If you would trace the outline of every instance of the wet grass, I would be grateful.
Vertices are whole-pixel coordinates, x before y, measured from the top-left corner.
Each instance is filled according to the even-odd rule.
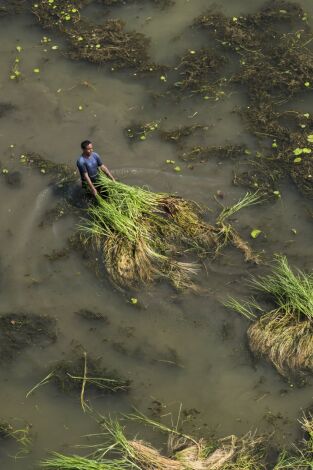
[[[144,426],[150,426],[157,432],[161,432],[167,436],[167,454],[159,451],[150,444],[143,441],[138,438],[130,439],[126,436],[126,428],[118,421],[111,418],[102,418],[100,422],[101,431],[97,436],[102,442],[93,446],[94,452],[87,457],[69,456],[55,453],[41,463],[41,467],[50,469],[69,470],[91,469],[96,470],[110,469],[165,470],[211,470],[215,469],[224,470],[292,470],[297,469],[308,470],[312,469],[312,416],[303,417],[302,424],[303,428],[306,433],[306,438],[291,450],[278,452],[278,456],[274,463],[269,461],[267,450],[270,446],[270,438],[261,437],[251,433],[239,438],[234,435],[217,440],[196,439],[179,431],[176,427],[166,425],[161,422],[155,421],[142,414],[134,414],[125,418],[138,421]]]
[[[290,268],[286,256],[277,256],[271,274],[266,276],[252,279],[251,284],[256,291],[262,293],[265,298],[273,304],[274,308],[269,311],[253,299],[245,302],[240,302],[235,299],[231,299],[225,304],[253,322],[248,331],[249,343],[252,351],[258,355],[268,358],[280,373],[284,375],[313,371],[313,338],[312,309],[313,278],[312,273],[307,274],[299,270],[295,272]]]
[[[208,224],[204,217],[204,209],[192,201],[185,200],[179,197],[161,193],[154,193],[143,188],[129,186],[119,182],[113,182],[101,174],[98,186],[99,193],[103,192],[107,195],[106,200],[99,196],[95,205],[91,205],[87,211],[89,218],[84,221],[80,228],[82,235],[82,243],[92,247],[96,252],[96,259],[100,256],[109,275],[116,284],[123,287],[130,287],[149,283],[158,279],[167,279],[176,289],[197,288],[192,279],[198,269],[196,261],[187,261],[192,257],[200,257],[210,253],[215,255],[229,242],[244,252],[246,260],[256,261],[247,243],[243,242],[240,237],[226,219],[242,208],[257,202],[259,198],[255,195],[248,194],[231,208],[224,208],[218,218],[215,226]]]
[[[156,430],[167,434],[170,457],[162,454],[150,444],[138,439],[127,439],[125,432],[125,428],[116,420],[106,418],[101,420],[102,433],[97,436],[103,440],[103,444],[99,444],[93,454],[88,458],[89,462],[83,458],[74,456],[70,457],[60,454],[55,454],[41,463],[42,468],[77,469],[83,468],[99,470],[115,468],[126,469],[131,468],[139,470],[165,470],[210,469],[217,468],[221,469],[260,470],[265,468],[261,462],[263,455],[262,440],[250,434],[241,439],[234,436],[215,442],[210,442],[203,439],[197,440],[174,429],[140,415],[138,417],[143,424],[152,426]],[[134,414],[131,419],[137,419]]]

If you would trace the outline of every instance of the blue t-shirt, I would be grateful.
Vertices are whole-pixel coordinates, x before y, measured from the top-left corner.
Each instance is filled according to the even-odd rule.
[[[87,173],[91,179],[93,179],[97,176],[98,172],[98,167],[102,166],[102,162],[98,154],[94,152],[92,152],[92,154],[88,157],[86,157],[82,155],[78,158],[77,162],[77,166],[79,170],[82,181],[86,180],[85,179],[83,174],[87,172]]]

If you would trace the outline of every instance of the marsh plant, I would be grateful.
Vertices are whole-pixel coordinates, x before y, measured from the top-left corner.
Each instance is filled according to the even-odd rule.
[[[271,303],[271,308],[261,306],[254,298],[244,302],[231,298],[224,304],[243,315],[252,323],[247,332],[251,349],[256,354],[268,358],[282,375],[286,375],[300,371],[313,371],[313,274],[291,269],[285,256],[277,255],[271,273],[265,276],[251,279],[250,284],[255,290]]]
[[[242,208],[257,202],[259,198],[255,195],[247,194],[231,208],[223,208],[214,227],[205,220],[205,210],[196,203],[179,197],[164,193],[155,193],[146,189],[112,181],[101,174],[99,178],[97,203],[90,206],[87,212],[87,217],[80,226],[82,242],[90,244],[96,249],[97,258],[102,260],[107,271],[113,281],[119,286],[128,287],[149,283],[157,279],[167,279],[178,289],[196,287],[191,278],[198,272],[199,266],[192,256],[204,256],[209,253],[214,255],[229,242],[243,251],[247,260],[254,258],[246,243],[242,241],[230,224],[226,223],[226,219]]]

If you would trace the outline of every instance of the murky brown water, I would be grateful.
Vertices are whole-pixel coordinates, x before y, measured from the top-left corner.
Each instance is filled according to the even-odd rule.
[[[18,359],[1,370],[0,418],[15,420],[17,424],[31,423],[34,435],[34,449],[27,459],[16,460],[8,455],[15,451],[0,441],[1,470],[32,468],[47,450],[62,450],[79,441],[81,435],[97,430],[95,423],[82,412],[78,398],[61,394],[52,385],[44,386],[26,400],[26,392],[43,377],[50,365],[80,343],[90,354],[103,357],[104,363],[132,380],[132,391],[126,396],[93,397],[92,406],[101,413],[130,411],[132,405],[145,412],[156,399],[175,412],[181,402],[185,410],[196,409],[194,424],[220,436],[245,433],[249,430],[275,431],[278,444],[289,443],[297,436],[301,411],[312,404],[312,387],[297,388],[286,382],[264,361],[254,363],[248,351],[245,338],[246,321],[222,306],[221,302],[227,295],[242,296],[248,293],[245,280],[249,273],[262,273],[265,267],[248,267],[238,253],[229,250],[218,260],[210,264],[206,275],[202,274],[201,284],[209,290],[207,295],[176,294],[165,285],[144,289],[136,294],[141,308],[130,305],[128,297],[115,290],[109,283],[96,278],[77,253],[53,263],[44,255],[67,246],[67,240],[79,220],[69,217],[39,228],[44,213],[56,205],[57,200],[50,189],[48,177],[19,164],[20,155],[27,151],[34,151],[55,162],[74,163],[80,151],[79,143],[86,138],[92,139],[97,150],[111,169],[136,168],[141,170],[120,178],[129,184],[146,184],[153,190],[175,192],[208,205],[216,211],[217,205],[213,197],[218,189],[225,193],[224,203],[233,203],[245,190],[231,186],[234,163],[212,161],[189,169],[182,164],[182,173],[176,174],[163,162],[177,158],[174,147],[153,136],[130,146],[122,131],[133,121],[163,120],[168,128],[192,123],[209,126],[204,139],[207,145],[244,142],[252,148],[251,138],[246,134],[239,117],[231,111],[246,98],[238,93],[223,102],[214,103],[194,98],[177,104],[162,102],[153,104],[149,92],[152,84],[126,73],[115,75],[105,68],[70,61],[62,55],[63,45],[59,37],[41,29],[31,15],[0,19],[1,55],[0,59],[1,101],[15,107],[1,118],[1,168],[22,172],[21,186],[9,186],[1,177],[0,313],[24,311],[51,315],[58,320],[58,341],[45,349],[34,348],[26,350]],[[287,184],[281,188],[282,198],[276,204],[247,209],[238,215],[237,227],[247,239],[252,228],[261,228],[265,236],[252,242],[256,250],[264,250],[267,260],[276,252],[287,254],[291,264],[312,270],[312,222],[307,214],[312,204],[302,198],[295,189]],[[176,0],[176,5],[165,12],[149,6],[132,5],[114,10],[129,26],[151,37],[151,53],[154,60],[169,63],[184,50],[205,44],[205,36],[187,29],[193,19],[212,3],[205,0]],[[218,1],[225,14],[233,15],[255,11],[263,2],[259,0]],[[82,308],[104,312],[110,320],[108,325],[89,322],[74,314]],[[17,83],[8,79],[18,44],[22,46],[20,68],[24,79]],[[89,6],[87,14],[101,22],[102,8]],[[313,15],[312,2],[301,0],[303,7]],[[45,46],[39,43],[44,35],[51,37],[53,42]],[[312,100],[305,103],[306,111],[313,107]],[[59,50],[50,50],[53,44],[59,45]],[[32,73],[37,66],[41,74]]]

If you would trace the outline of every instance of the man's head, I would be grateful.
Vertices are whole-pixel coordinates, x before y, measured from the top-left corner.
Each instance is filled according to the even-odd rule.
[[[81,147],[83,152],[83,155],[88,156],[90,156],[92,154],[93,150],[93,146],[91,141],[87,140],[86,140],[81,143]]]

